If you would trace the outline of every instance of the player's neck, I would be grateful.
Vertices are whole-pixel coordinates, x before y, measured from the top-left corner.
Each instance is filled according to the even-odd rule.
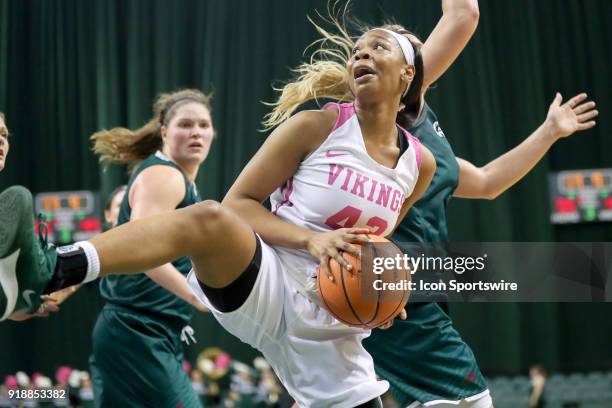
[[[397,111],[397,107],[387,103],[363,106],[356,103],[356,113],[358,118],[362,133],[365,139],[377,144],[385,145],[386,144],[395,144],[397,137],[396,123]]]
[[[190,182],[194,182],[199,170],[200,162],[198,161],[181,161],[177,160],[173,157],[164,149],[162,152],[168,160],[170,160],[180,168],[180,169]]]
[[[190,182],[194,182],[197,176],[199,168],[199,164],[192,165],[186,164],[181,164],[177,163],[187,178]]]

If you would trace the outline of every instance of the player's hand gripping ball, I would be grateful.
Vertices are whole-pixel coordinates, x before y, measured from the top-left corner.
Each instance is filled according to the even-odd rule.
[[[407,303],[410,293],[409,284],[411,277],[410,270],[402,268],[385,268],[381,274],[374,273],[373,267],[373,257],[394,258],[398,255],[403,256],[402,252],[397,246],[387,239],[374,235],[367,235],[372,244],[365,244],[370,248],[363,248],[358,244],[351,244],[361,251],[362,257],[369,270],[362,270],[362,259],[346,252],[342,253],[343,258],[352,265],[352,270],[343,269],[332,257],[329,261],[329,269],[333,276],[332,281],[318,267],[317,278],[319,293],[328,311],[340,321],[350,326],[360,327],[369,329],[387,325],[403,310]],[[371,250],[366,258],[365,249]]]

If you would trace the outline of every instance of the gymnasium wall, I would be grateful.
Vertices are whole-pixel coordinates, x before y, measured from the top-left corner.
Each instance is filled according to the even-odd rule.
[[[259,131],[261,118],[269,109],[260,102],[274,99],[270,84],[289,79],[289,69],[303,60],[302,51],[317,36],[305,17],[325,8],[325,1],[287,1],[109,0],[0,0],[0,111],[4,111],[13,136],[6,170],[0,175],[0,189],[21,183],[35,192],[82,189],[102,190],[106,194],[125,179],[125,168],[102,169],[91,152],[88,137],[98,129],[117,126],[140,127],[151,115],[151,101],[157,93],[183,87],[194,87],[214,92],[214,121],[218,136],[197,181],[203,197],[219,199],[267,135]],[[458,61],[426,96],[457,155],[481,165],[520,142],[542,122],[556,91],[568,97],[585,90],[597,102],[600,113],[597,128],[558,143],[541,163],[523,181],[495,201],[450,200],[449,217],[451,236],[454,241],[612,241],[612,225],[602,224],[555,227],[548,222],[547,172],[565,169],[612,167],[612,102],[610,73],[612,69],[612,3],[607,0],[480,0],[481,15],[478,31]],[[485,373],[519,373],[538,360],[554,371],[612,368],[610,304],[471,304],[451,306],[456,326],[473,347]],[[57,316],[21,323],[0,324],[0,374],[17,370],[52,370],[57,362],[83,367],[91,349],[90,334],[101,304],[94,284],[76,294]],[[391,16],[424,39],[440,17],[440,2],[430,0],[354,1],[354,15],[367,22],[378,23]],[[255,354],[223,331],[208,314],[193,319],[199,343],[186,349],[191,358],[205,345],[218,344],[246,360]]]

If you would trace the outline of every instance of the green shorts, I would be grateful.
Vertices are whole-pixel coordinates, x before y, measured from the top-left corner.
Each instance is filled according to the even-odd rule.
[[[407,306],[408,319],[404,321],[396,320],[392,328],[387,330],[373,330],[371,336],[363,341],[365,348],[373,357],[377,374],[391,383],[391,391],[402,406],[406,406],[416,401],[423,403],[440,400],[461,400],[478,394],[487,390],[487,384],[478,366],[472,351],[452,326],[451,318],[435,303],[414,303]]]
[[[93,356],[89,359],[97,407],[175,407],[180,406],[184,408],[202,407],[188,377],[183,368],[183,353],[179,334],[169,326],[160,321],[139,313],[106,305],[100,313],[93,332]]]

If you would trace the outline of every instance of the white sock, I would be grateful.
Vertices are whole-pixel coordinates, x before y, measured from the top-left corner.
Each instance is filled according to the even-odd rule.
[[[98,254],[94,246],[88,241],[81,241],[73,244],[78,247],[82,248],[85,253],[88,263],[86,276],[82,283],[86,283],[95,280],[99,276],[100,268],[100,262]]]

